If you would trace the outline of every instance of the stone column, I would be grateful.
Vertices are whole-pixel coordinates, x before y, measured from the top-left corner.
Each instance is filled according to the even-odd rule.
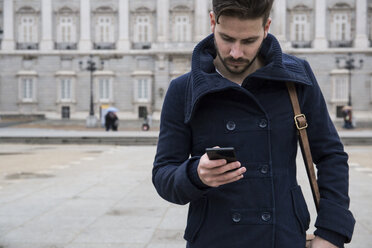
[[[4,31],[3,40],[1,46],[2,46],[2,50],[14,50],[15,48],[14,33],[14,13],[13,0],[4,0],[3,11],[3,23]]]
[[[91,24],[90,26],[91,21],[91,17],[90,0],[80,0],[80,34],[79,49],[82,50],[89,50],[92,48],[91,35]]]
[[[275,27],[274,29],[276,38],[277,38],[281,45],[283,49],[289,48],[290,47],[290,43],[287,39],[287,34],[286,36],[287,28],[286,30],[287,21],[286,23],[287,13],[287,7],[286,0],[275,0],[274,3],[274,15],[273,22]]]
[[[209,19],[208,6],[209,1],[205,0],[194,0],[194,8],[195,14],[194,19],[195,35],[195,41],[199,41],[203,39],[208,35],[210,30],[208,29],[210,25],[209,23]]]
[[[120,50],[128,50],[130,49],[129,30],[129,0],[119,0],[119,38],[117,44],[117,49]]]
[[[40,49],[43,50],[52,50],[53,48],[52,27],[52,4],[51,0],[42,0],[42,37],[40,45]]]
[[[157,0],[157,21],[158,19],[157,26],[157,31],[158,35],[157,38],[157,42],[168,42],[169,40],[168,34],[169,32],[169,22],[170,24],[169,17],[169,0]]]
[[[315,5],[315,38],[313,44],[313,48],[320,49],[326,49],[328,46],[328,42],[326,36],[326,1],[324,0],[316,0]]]
[[[369,45],[369,43],[367,35],[367,19],[368,21],[367,14],[367,0],[356,0],[356,36],[354,46],[357,48],[367,48]]]

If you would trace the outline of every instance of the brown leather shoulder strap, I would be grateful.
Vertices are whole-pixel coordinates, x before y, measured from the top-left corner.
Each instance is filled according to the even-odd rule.
[[[294,121],[299,133],[299,141],[304,161],[308,178],[310,183],[311,188],[317,212],[319,209],[320,194],[316,178],[314,166],[310,149],[310,147],[306,130],[307,126],[308,126],[305,115],[301,113],[301,111],[295,86],[293,82],[287,82],[287,86],[289,94],[292,104],[294,112]]]

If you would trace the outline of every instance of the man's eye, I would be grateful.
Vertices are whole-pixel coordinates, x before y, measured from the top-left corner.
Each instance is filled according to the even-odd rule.
[[[228,42],[232,42],[234,40],[232,38],[226,37],[222,37],[223,40]]]
[[[241,43],[246,44],[251,44],[255,42],[257,40],[245,40]]]

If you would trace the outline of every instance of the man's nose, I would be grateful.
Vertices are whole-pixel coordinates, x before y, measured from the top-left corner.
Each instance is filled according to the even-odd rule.
[[[231,48],[230,55],[231,56],[235,59],[237,59],[243,57],[243,52],[241,46],[238,42],[237,42],[233,44]]]

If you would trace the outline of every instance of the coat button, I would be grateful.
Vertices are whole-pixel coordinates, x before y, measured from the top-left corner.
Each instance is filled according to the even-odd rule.
[[[261,215],[261,219],[266,222],[270,221],[271,217],[271,214],[267,212],[265,212]]]
[[[238,213],[233,213],[232,218],[232,219],[235,223],[239,223],[241,220],[241,215]]]
[[[266,165],[262,165],[260,169],[260,172],[263,174],[267,174],[269,169],[268,166],[269,165],[264,164]]]
[[[230,131],[231,131],[235,130],[236,126],[235,122],[231,121],[230,121],[226,124],[226,128]]]
[[[267,120],[265,119],[261,119],[259,123],[259,127],[262,128],[266,128],[268,123],[267,124]]]

